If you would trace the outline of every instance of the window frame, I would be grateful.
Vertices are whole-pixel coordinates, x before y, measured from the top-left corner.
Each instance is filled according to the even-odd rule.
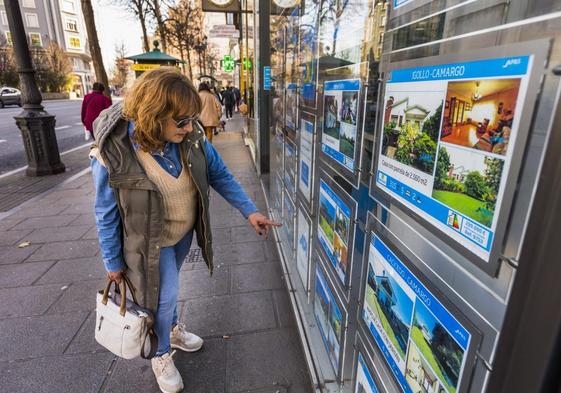
[[[33,28],[38,28],[40,27],[38,15],[37,13],[25,13],[25,17],[26,27]],[[34,25],[30,24],[29,18],[34,16],[36,24]]]
[[[69,49],[77,50],[81,50],[83,49],[82,42],[81,38],[77,36],[68,36],[67,41],[67,45]],[[74,40],[78,40],[79,44],[79,46],[76,46],[72,45],[72,41]]]
[[[65,17],[65,24],[64,29],[71,32],[78,33],[78,19],[74,17]],[[72,21],[74,23],[75,29],[71,29],[69,26],[69,22],[71,25]]]
[[[42,38],[40,33],[36,32],[30,32],[28,33],[30,46],[35,47],[43,47]],[[33,36],[36,36],[38,39],[39,43],[38,45],[34,45],[33,42]]]
[[[73,0],[62,0],[62,6],[61,4],[62,12],[73,14],[76,14],[76,2]],[[65,6],[67,5],[72,5],[72,10],[67,10]]]
[[[27,8],[36,8],[35,0],[22,0],[22,7]]]

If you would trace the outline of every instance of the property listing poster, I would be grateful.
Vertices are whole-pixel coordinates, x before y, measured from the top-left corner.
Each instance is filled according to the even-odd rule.
[[[306,115],[303,112],[300,121],[300,139],[299,162],[299,188],[308,203],[310,203],[312,199],[312,193],[313,181],[312,177],[313,171],[313,162],[314,164],[313,156],[315,125],[315,117]]]
[[[343,316],[332,292],[328,285],[325,277],[321,271],[318,265],[316,269],[314,312],[322,337],[327,349],[331,363],[336,372],[339,366],[340,338],[341,338]]]
[[[296,259],[298,272],[304,288],[307,290],[307,285],[308,269],[310,257],[310,223],[301,208],[298,210],[297,233],[297,244],[296,246],[297,250]]]
[[[472,336],[386,245],[377,236],[373,235],[369,249],[368,270],[363,311],[362,316],[381,351],[404,392],[411,393],[424,392],[453,393],[458,390],[465,364],[467,350]]]
[[[287,189],[293,196],[296,192],[296,154],[296,149],[294,144],[287,139],[286,140],[284,146],[284,178]]]
[[[357,141],[357,132],[358,106],[361,84],[359,79],[348,80],[330,81],[324,83],[324,103],[323,118],[322,151],[331,158],[351,171],[355,171],[355,153]]]
[[[359,351],[357,369],[356,385],[354,393],[379,393],[378,389],[371,374],[361,353]]]
[[[318,239],[321,246],[327,255],[341,282],[345,284],[348,271],[349,257],[350,228],[351,216],[351,209],[333,190],[329,185],[320,179],[319,212]]]
[[[296,130],[295,123],[296,125],[297,111],[297,83],[288,83],[286,90],[286,115],[285,117],[286,127],[292,130]]]
[[[283,209],[282,218],[283,229],[288,240],[288,244],[290,253],[293,257],[294,243],[295,224],[294,222],[295,212],[295,208],[294,204],[288,195],[288,193],[284,193],[284,202],[282,208]]]
[[[488,261],[496,228],[506,180],[517,136],[532,60],[531,55],[397,70],[393,71],[384,96],[384,114],[376,179],[377,185],[391,194],[415,212],[482,259]]]

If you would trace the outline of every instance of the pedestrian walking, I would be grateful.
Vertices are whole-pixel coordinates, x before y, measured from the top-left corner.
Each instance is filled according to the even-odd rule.
[[[235,100],[236,112],[239,112],[239,108],[241,101],[241,94],[240,90],[236,87],[233,87],[234,97],[235,95]]]
[[[223,98],[223,102],[225,106],[226,112],[226,118],[228,119],[232,118],[233,114],[233,111],[235,104],[236,101],[232,86],[228,86],[226,90],[222,93]]]
[[[220,119],[222,112],[222,106],[210,89],[207,83],[202,82],[198,89],[202,104],[202,109],[199,118],[204,127],[207,139],[212,143],[213,136],[217,127],[220,125]]]
[[[92,126],[94,121],[102,111],[112,105],[111,99],[103,94],[105,87],[102,83],[96,82],[92,86],[92,91],[85,96],[81,108],[81,120],[87,132],[86,134],[93,138],[93,130]],[[91,139],[90,137],[85,139]]]
[[[200,115],[202,107],[201,99],[191,81],[172,67],[161,67],[145,73],[137,79],[122,103],[118,103],[102,113],[93,126],[97,144],[90,153],[95,192],[95,217],[102,258],[110,280],[120,283],[125,272],[139,306],[154,312],[154,330],[158,338],[158,350],[150,362],[161,392],[180,392],[183,387],[182,378],[174,363],[172,348],[189,352],[198,351],[203,345],[203,339],[188,331],[178,319],[177,302],[180,268],[189,250],[194,232],[210,273],[213,269],[209,190],[211,186],[243,215],[258,234],[266,236],[271,226],[280,226],[260,213],[230,172],[213,146],[204,139],[204,132],[195,120]]]

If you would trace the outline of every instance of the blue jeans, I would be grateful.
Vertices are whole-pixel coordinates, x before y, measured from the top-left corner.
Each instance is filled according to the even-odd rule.
[[[176,245],[168,247],[163,247],[160,251],[160,288],[158,308],[155,317],[155,322],[154,329],[158,339],[158,348],[156,356],[160,356],[170,351],[170,333],[172,328],[177,322],[178,317],[177,310],[177,300],[179,288],[179,272],[184,261],[189,251],[193,236],[193,231],[191,231],[181,240]]]

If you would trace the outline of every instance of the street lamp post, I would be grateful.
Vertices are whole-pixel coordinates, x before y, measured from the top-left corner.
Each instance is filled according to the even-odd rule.
[[[13,48],[19,75],[22,94],[23,111],[15,117],[16,123],[21,132],[27,156],[28,167],[25,173],[29,176],[38,176],[61,173],[65,171],[65,167],[60,158],[54,127],[56,122],[55,117],[47,113],[41,104],[42,97],[35,80],[35,71],[32,63],[20,8],[18,0],[5,0],[5,6],[8,23],[12,36]]]

